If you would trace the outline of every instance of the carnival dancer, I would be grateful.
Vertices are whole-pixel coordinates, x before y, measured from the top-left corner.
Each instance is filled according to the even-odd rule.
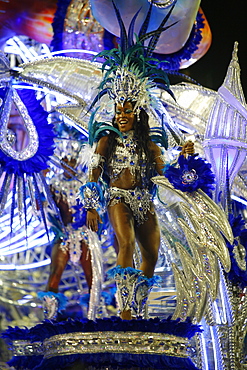
[[[93,159],[89,181],[96,184],[104,169],[109,177],[109,187],[107,205],[108,215],[116,237],[118,248],[117,266],[112,272],[116,279],[118,288],[118,300],[123,320],[132,318],[131,309],[134,314],[140,315],[147,298],[148,292],[157,280],[153,275],[158,256],[160,240],[160,231],[153,203],[153,185],[150,178],[156,174],[163,175],[165,163],[160,147],[152,141],[149,135],[148,115],[142,107],[138,116],[135,110],[135,101],[126,100],[123,104],[117,102],[113,124],[122,134],[122,138],[113,132],[101,138],[98,143]],[[88,204],[87,213],[87,226],[97,233],[100,218],[96,210]],[[139,271],[133,268],[133,256],[136,240],[141,251],[142,261]],[[183,154],[194,154],[193,142],[188,142],[183,147]],[[86,195],[84,186],[84,200]]]
[[[55,319],[57,316],[57,312],[65,308],[67,300],[65,296],[59,292],[59,286],[62,275],[69,261],[75,266],[80,264],[83,270],[88,288],[88,293],[90,293],[92,285],[92,273],[93,273],[88,236],[88,230],[86,226],[86,215],[81,212],[81,208],[76,199],[80,182],[77,180],[83,181],[84,172],[80,170],[80,151],[83,145],[77,140],[65,137],[58,139],[56,151],[60,151],[61,163],[64,171],[55,174],[49,179],[50,189],[55,202],[60,212],[62,224],[50,211],[49,217],[51,228],[55,235],[53,245],[51,258],[50,273],[45,292],[39,292],[39,296],[43,301],[44,315],[46,319]],[[63,137],[67,133],[64,128]]]
[[[160,126],[166,111],[162,106],[160,114],[157,108],[158,104],[153,93],[154,88],[162,88],[172,95],[166,72],[157,68],[157,61],[151,58],[154,49],[160,34],[165,30],[164,25],[168,20],[173,7],[156,31],[146,34],[152,8],[151,4],[149,11],[138,35],[135,42],[133,36],[134,25],[138,12],[133,19],[127,33],[119,12],[113,3],[121,30],[119,48],[102,52],[97,55],[107,60],[103,65],[102,70],[107,66],[103,80],[99,87],[100,91],[91,105],[90,110],[106,92],[114,103],[115,113],[112,126],[90,122],[88,130],[95,133],[95,142],[105,128],[107,134],[99,139],[89,172],[89,182],[83,186],[80,190],[82,204],[87,211],[87,225],[92,231],[97,231],[100,218],[97,210],[104,201],[102,191],[98,181],[101,176],[108,177],[109,187],[106,204],[109,217],[115,236],[118,248],[117,267],[112,269],[108,275],[115,278],[117,285],[117,297],[122,319],[131,319],[133,315],[138,316],[143,316],[143,310],[152,286],[157,283],[158,277],[153,276],[157,260],[160,241],[160,231],[153,203],[153,197],[154,187],[150,179],[156,174],[163,175],[165,163],[160,147],[151,140],[149,122],[150,114],[157,122],[156,126]],[[133,255],[136,241],[139,246],[142,258],[140,270],[135,269],[133,265]],[[193,142],[189,142],[184,145],[182,153],[194,154]],[[160,128],[161,139],[167,148],[166,132]],[[150,43],[146,46],[143,42],[150,38]],[[92,113],[92,122],[96,113]],[[156,142],[158,135],[154,135]]]

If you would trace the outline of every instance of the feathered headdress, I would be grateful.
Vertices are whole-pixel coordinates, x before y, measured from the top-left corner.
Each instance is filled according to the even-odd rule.
[[[173,5],[168,13],[157,29],[146,34],[152,10],[152,4],[150,4],[149,10],[137,36],[136,33],[134,42],[134,29],[135,21],[140,11],[135,14],[131,22],[127,33],[119,11],[113,1],[114,7],[120,28],[120,43],[118,48],[103,51],[96,55],[95,58],[102,57],[106,59],[102,66],[102,70],[104,74],[103,80],[99,86],[99,93],[91,104],[90,109],[94,106],[99,99],[107,93],[111,99],[118,103],[124,104],[125,100],[135,102],[135,112],[139,112],[140,108],[148,109],[152,104],[152,88],[160,88],[166,90],[169,94],[173,96],[173,94],[169,87],[170,86],[167,74],[164,70],[158,68],[160,61],[151,57],[161,33],[175,24],[165,26],[175,5]],[[148,45],[143,44],[148,41]]]

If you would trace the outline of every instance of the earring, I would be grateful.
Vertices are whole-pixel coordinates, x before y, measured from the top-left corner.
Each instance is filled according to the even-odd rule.
[[[140,121],[140,108],[137,108],[137,113],[136,111],[137,119],[138,124]]]

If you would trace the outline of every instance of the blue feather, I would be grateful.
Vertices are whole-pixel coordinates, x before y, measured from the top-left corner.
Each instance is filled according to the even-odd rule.
[[[107,277],[110,278],[114,279],[117,274],[121,275],[122,276],[126,274],[126,273],[131,275],[136,274],[140,274],[141,272],[141,270],[138,270],[134,268],[130,267],[123,268],[119,265],[107,271]]]
[[[67,11],[69,6],[71,2],[71,0],[58,0],[56,6],[56,12],[55,12],[52,24],[53,32],[53,38],[51,42],[51,45],[52,51],[59,51],[64,49],[63,44],[64,27],[64,23],[66,16]]]
[[[66,356],[58,356],[48,359],[44,359],[38,367],[35,367],[35,370],[55,370],[53,369],[61,370],[65,368],[72,368],[71,366],[82,369],[87,367],[97,369],[108,368],[115,369],[128,368],[135,369],[138,364],[138,369],[143,368],[143,369],[170,370],[199,370],[189,358],[176,357],[163,354],[162,355],[148,354],[134,354],[126,352],[124,353],[113,353],[110,352],[106,353],[75,354]]]
[[[165,25],[169,18],[176,4],[176,1],[172,6],[167,14],[159,26],[157,30],[158,31],[160,32],[160,33],[153,36],[150,41],[148,45],[148,49],[147,56],[153,55],[152,54],[152,53],[156,46],[160,36],[161,32],[163,32],[165,29],[162,29],[164,25]],[[170,27],[172,26],[173,25],[169,26],[166,29]],[[176,21],[174,24],[177,23]]]
[[[149,8],[149,9],[145,19],[142,25],[138,35],[139,39],[140,39],[146,34],[150,20],[152,10],[152,6],[153,6],[151,2]]]
[[[121,132],[116,128],[112,127],[114,126],[104,124],[104,126],[99,128],[99,129],[96,130],[95,135],[95,139],[97,139],[97,135],[98,136],[100,132],[107,130],[112,131],[119,135],[122,139],[123,136]]]
[[[138,15],[141,9],[141,7],[136,13],[132,19],[129,27],[128,34],[128,47],[129,47],[133,46],[134,40],[133,42],[134,30],[135,22]]]
[[[88,112],[92,109],[97,102],[108,92],[108,89],[106,88],[102,90],[101,90],[94,99],[89,108],[88,107]]]
[[[234,251],[234,247],[241,244],[245,251],[245,256],[243,262],[247,263],[247,230],[245,227],[245,221],[240,214],[235,217],[230,212],[229,217],[229,222],[232,228],[233,235],[234,237],[234,241],[231,245],[227,240],[226,243],[229,251],[231,262],[231,270],[227,275],[229,280],[236,286],[240,287],[242,289],[246,288],[247,284],[247,271],[240,269],[235,257]]]
[[[119,11],[114,2],[113,0],[112,3],[114,7],[117,18],[119,24],[120,30],[120,46],[123,53],[125,53],[127,49],[128,43],[127,33],[122,19]]]
[[[192,323],[189,319],[183,322],[178,319],[173,321],[171,318],[163,319],[155,318],[146,320],[142,319],[124,321],[119,317],[110,317],[112,318],[97,319],[94,321],[86,319],[76,320],[69,319],[65,321],[53,321],[47,320],[42,323],[28,329],[21,329],[17,327],[13,328],[9,327],[6,331],[2,333],[2,337],[13,340],[21,339],[22,337],[26,340],[30,339],[32,341],[43,341],[53,336],[66,333],[83,332],[120,331],[138,331],[146,333],[150,332],[157,333],[164,333],[190,339],[198,332],[202,331],[201,327]],[[45,292],[46,295],[49,292]]]
[[[161,67],[166,70],[173,74],[175,71],[179,70],[181,61],[184,60],[189,60],[195,51],[197,50],[201,40],[202,40],[202,30],[204,27],[204,19],[202,13],[198,12],[195,23],[193,27],[190,35],[185,44],[179,51],[169,54],[160,54],[154,53],[155,57],[161,61]],[[182,76],[190,81],[189,77],[185,75]],[[196,83],[193,79],[191,82]]]

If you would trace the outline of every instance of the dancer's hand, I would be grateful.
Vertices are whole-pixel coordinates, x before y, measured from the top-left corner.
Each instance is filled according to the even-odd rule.
[[[188,141],[183,145],[180,155],[184,155],[185,158],[188,155],[193,155],[195,153],[194,144],[193,142],[189,140],[190,141]]]
[[[88,209],[87,212],[86,226],[93,231],[96,232],[98,231],[98,223],[102,223],[102,221],[98,213],[95,209]]]

